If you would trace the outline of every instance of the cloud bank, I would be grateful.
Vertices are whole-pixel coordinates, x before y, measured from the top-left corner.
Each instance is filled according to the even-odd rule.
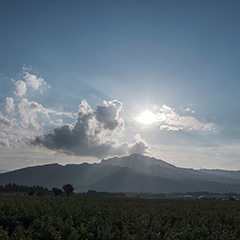
[[[51,150],[69,155],[89,157],[103,158],[115,156],[119,156],[136,153],[145,154],[151,154],[152,150],[148,143],[140,136],[139,132],[142,128],[135,120],[133,130],[131,127],[131,119],[127,119],[127,124],[125,125],[123,118],[120,117],[123,103],[117,100],[105,101],[93,110],[85,99],[80,104],[77,113],[65,112],[57,109],[45,108],[41,103],[37,102],[43,96],[43,91],[47,90],[50,86],[43,78],[31,73],[31,69],[23,68],[20,81],[12,80],[12,82],[15,86],[15,89],[11,96],[7,97],[5,101],[5,108],[0,114],[0,147],[7,147],[12,148],[25,146],[29,147],[40,146]],[[189,114],[195,113],[189,108],[185,108],[181,115],[174,109],[166,105],[159,106],[155,105],[152,110],[154,117],[154,121],[150,124],[160,130],[175,131],[194,131],[198,133],[215,133],[217,128],[215,124],[201,121]],[[135,134],[135,139],[129,140],[121,140],[128,138],[133,138]],[[125,131],[127,127],[129,131]],[[38,97],[34,98],[36,94]]]
[[[123,119],[119,117],[119,113],[122,107],[122,103],[117,100],[108,101],[104,101],[103,106],[97,106],[96,110],[93,110],[89,105],[86,100],[83,100],[79,106],[79,109],[76,121],[74,125],[70,124],[59,127],[54,129],[50,132],[41,136],[35,138],[32,144],[37,145],[41,145],[47,148],[71,155],[86,156],[101,158],[117,155],[119,156],[132,153],[150,153],[152,148],[142,139],[140,135],[135,135],[135,142],[130,144],[126,142],[119,142],[118,140],[124,132],[124,123]]]

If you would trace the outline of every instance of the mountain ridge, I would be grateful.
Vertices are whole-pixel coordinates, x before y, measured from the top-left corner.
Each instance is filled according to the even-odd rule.
[[[129,156],[119,157],[114,157],[109,159],[103,160],[99,163],[89,163],[61,165],[57,163],[27,167],[4,173],[0,173],[0,185],[11,183],[26,185],[39,185],[50,188],[55,187],[61,187],[66,183],[70,183],[74,185],[76,191],[86,191],[90,189],[99,191],[120,192],[154,192],[152,193],[161,192],[167,193],[174,192],[205,191],[219,192],[232,191],[240,193],[240,171],[216,170],[205,169],[197,170],[186,168],[180,168],[173,165],[162,160],[151,157],[138,154],[133,154]]]

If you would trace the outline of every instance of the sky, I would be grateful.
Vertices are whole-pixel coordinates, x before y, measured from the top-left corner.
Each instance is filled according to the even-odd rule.
[[[194,1],[190,0],[126,1],[70,1],[56,0],[50,1],[0,0],[0,169],[12,170],[30,166],[53,163],[68,164],[92,163],[115,156],[124,156],[134,153],[139,153],[155,157],[180,167],[240,170],[240,113],[239,109],[240,69],[239,65],[240,59],[240,2],[236,0],[212,0]]]

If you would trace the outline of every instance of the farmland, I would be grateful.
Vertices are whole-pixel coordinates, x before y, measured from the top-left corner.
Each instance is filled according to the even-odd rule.
[[[195,200],[139,199],[134,199],[126,198],[122,199],[112,198],[87,198],[75,196],[67,197],[39,196],[16,196],[2,195],[0,198],[0,239],[86,239],[187,239],[240,239],[240,202],[236,201],[217,201],[209,200],[199,201]]]

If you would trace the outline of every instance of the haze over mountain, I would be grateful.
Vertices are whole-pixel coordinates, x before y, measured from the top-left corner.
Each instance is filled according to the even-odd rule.
[[[26,185],[41,185],[49,188],[56,187],[62,187],[63,184],[70,183],[74,185],[76,192],[81,191],[86,191],[91,188],[98,191],[121,192],[162,192],[166,193],[173,192],[204,191],[218,192],[221,193],[227,190],[233,192],[240,192],[240,171],[210,170],[205,169],[199,170],[180,168],[174,166],[161,160],[138,154],[134,154],[129,156],[118,158],[114,158],[103,160],[99,163],[90,164],[86,163],[80,164],[69,164],[64,166],[57,164],[52,164],[25,168],[5,173],[0,173],[0,185],[11,183]]]

